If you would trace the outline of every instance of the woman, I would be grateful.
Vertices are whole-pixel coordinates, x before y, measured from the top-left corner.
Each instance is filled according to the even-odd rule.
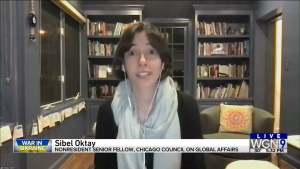
[[[193,97],[180,91],[177,91],[173,80],[168,76],[171,71],[171,57],[168,51],[168,46],[158,30],[152,24],[141,22],[133,25],[124,32],[119,42],[113,65],[113,71],[116,77],[121,80],[118,86],[113,99],[102,104],[99,109],[96,130],[96,139],[199,139],[203,138],[201,131],[199,113],[197,103]],[[188,154],[174,153],[158,153],[152,154],[134,153],[95,153],[94,165],[96,169],[142,169],[146,167],[148,169],[205,169],[203,154],[192,153]]]

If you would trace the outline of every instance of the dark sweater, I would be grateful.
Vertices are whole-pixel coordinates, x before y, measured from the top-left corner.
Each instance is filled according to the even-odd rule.
[[[178,113],[180,125],[181,133],[181,139],[203,139],[203,136],[201,132],[200,116],[196,100],[190,95],[182,92],[178,92]],[[118,131],[118,128],[114,120],[113,111],[112,113],[111,105],[112,99],[102,104],[99,108],[97,120],[96,133],[96,139],[116,139]],[[206,169],[203,154],[197,153],[182,153],[181,164],[181,169]],[[117,169],[117,157],[116,153],[95,153],[94,161],[95,169]],[[150,154],[146,154],[146,165],[147,169],[153,169],[153,154],[148,153]]]

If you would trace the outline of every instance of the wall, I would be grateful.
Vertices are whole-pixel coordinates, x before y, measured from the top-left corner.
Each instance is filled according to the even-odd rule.
[[[251,0],[233,1],[213,1],[215,0],[207,1],[200,0],[196,1],[138,1],[132,0],[116,1],[94,0],[90,0],[88,1],[84,1],[83,0],[82,5],[93,5],[112,4],[121,5],[134,4],[145,5],[145,7],[143,11],[143,19],[148,18],[187,18],[194,19],[194,10],[192,5],[197,4],[248,4],[252,4]]]
[[[10,31],[5,33],[6,30],[10,30],[12,28],[16,28],[17,24],[16,22],[10,22],[10,19],[17,19],[17,14],[12,11],[15,9],[16,3],[14,2],[5,2],[1,1],[1,49],[2,47],[1,54],[1,125],[6,125],[12,123],[16,123],[19,119],[17,112],[19,111],[19,107],[10,105],[13,100],[15,104],[19,104],[18,96],[19,86],[21,85],[21,81],[19,75],[20,68],[17,61],[18,59],[16,50],[9,50],[14,48],[17,36],[14,32]]]
[[[24,46],[24,32],[21,32],[25,25],[24,23],[20,22],[11,22],[19,19],[21,11],[19,11],[20,7],[20,4],[25,4],[23,2],[9,1],[1,1],[1,69],[1,126],[10,125],[12,130],[13,125],[20,124],[24,124],[24,114],[19,112],[24,111],[23,96],[24,98],[23,85],[23,81],[24,79],[22,74],[24,67],[23,63],[24,59],[23,50]],[[25,165],[25,155],[21,154],[12,154],[12,141],[7,142],[2,144],[1,149],[1,166],[13,166],[20,169],[20,166]],[[10,79],[9,83],[7,83],[6,78]],[[17,29],[21,25],[23,25],[21,29]],[[29,2],[26,6],[28,10]],[[37,14],[40,12],[36,10]],[[23,44],[20,44],[21,41]],[[25,8],[25,6],[21,7]]]
[[[282,59],[283,63],[282,76],[282,87],[281,130],[282,133],[287,133],[290,135],[299,135],[300,131],[299,130],[299,1],[257,1],[255,4],[255,18],[257,19],[257,23],[255,31],[255,36],[256,70],[255,76],[259,76],[259,81],[256,81],[255,89],[260,87],[262,88],[261,92],[257,91],[255,101],[263,103],[259,105],[263,106],[265,97],[261,95],[265,89],[264,85],[265,81],[263,79],[268,72],[264,71],[268,63],[263,62],[267,59],[264,56],[266,52],[266,27],[262,23],[278,12],[282,11],[283,29],[283,42]],[[289,147],[288,154],[283,154],[282,158],[297,168],[300,168],[299,157],[299,150],[294,149],[293,147]],[[260,96],[262,100],[259,100]]]
[[[76,9],[81,10],[82,10],[82,1],[76,0],[68,0]]]
[[[1,126],[8,124],[14,124],[18,123],[23,125],[24,134],[25,138],[53,139],[58,138],[70,139],[83,138],[85,135],[85,113],[78,114],[67,119],[61,124],[51,129],[46,129],[39,135],[34,137],[30,136],[32,127],[33,120],[42,113],[44,115],[70,106],[76,103],[74,101],[57,107],[47,112],[42,112],[40,108],[40,76],[39,72],[40,62],[40,40],[39,35],[34,43],[29,38],[30,29],[28,22],[28,17],[31,7],[30,1],[1,1],[1,68],[5,68],[7,62],[3,56],[7,56],[7,58],[12,58],[11,63],[11,81],[7,85],[5,79],[6,78],[5,69],[1,71]],[[16,154],[12,153],[12,141],[7,141],[2,144],[1,148],[1,166],[12,166],[16,169],[21,169],[57,168],[72,154]],[[40,1],[34,1],[35,11],[39,25],[40,19]],[[38,33],[39,28],[34,32]],[[3,40],[4,35],[8,36]],[[81,100],[76,101],[80,102]]]

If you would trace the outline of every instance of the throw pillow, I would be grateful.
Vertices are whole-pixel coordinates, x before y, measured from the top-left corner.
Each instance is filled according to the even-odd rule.
[[[220,123],[219,132],[224,132],[241,133],[248,134],[252,133],[252,112],[253,106],[248,106],[228,105],[220,104]]]

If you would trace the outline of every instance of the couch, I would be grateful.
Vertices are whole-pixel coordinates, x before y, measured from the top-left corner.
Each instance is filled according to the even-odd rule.
[[[219,133],[220,117],[220,106],[213,106],[215,107],[208,108],[200,112],[201,127],[204,139],[250,139],[250,134],[230,133]],[[207,169],[225,169],[228,164],[235,161],[240,160],[261,160],[270,161],[272,156],[268,153],[255,154],[243,153],[213,153],[211,154],[205,154],[205,158]],[[274,116],[270,113],[264,110],[257,108],[253,107],[252,120],[252,133],[273,133],[274,123]]]

